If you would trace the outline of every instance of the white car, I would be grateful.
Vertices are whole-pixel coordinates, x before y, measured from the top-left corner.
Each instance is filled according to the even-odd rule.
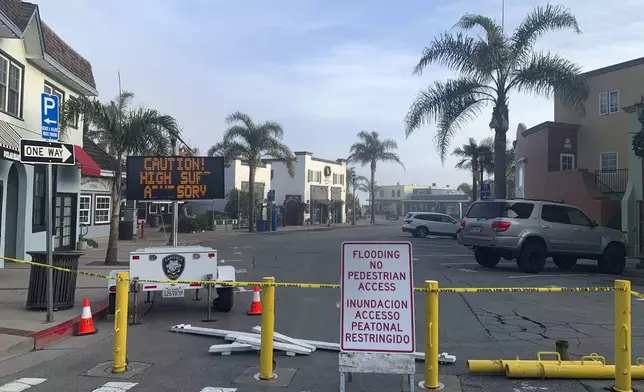
[[[441,235],[450,236],[456,239],[461,229],[459,222],[449,215],[440,213],[430,212],[410,212],[405,216],[402,227],[402,231],[410,233],[416,237],[424,238],[428,235]]]

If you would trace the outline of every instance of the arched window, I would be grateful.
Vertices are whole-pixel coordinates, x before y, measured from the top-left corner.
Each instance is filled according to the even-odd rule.
[[[392,190],[392,197],[395,197],[395,190]]]
[[[397,193],[396,197],[400,197],[401,195],[401,194],[400,190],[397,190],[396,194]]]

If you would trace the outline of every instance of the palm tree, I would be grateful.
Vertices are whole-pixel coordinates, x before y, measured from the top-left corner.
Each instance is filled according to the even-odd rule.
[[[414,74],[421,74],[424,68],[431,64],[441,64],[457,72],[458,76],[445,82],[437,81],[418,94],[411,106],[405,119],[407,136],[422,125],[431,120],[437,123],[435,142],[441,158],[444,163],[451,140],[462,126],[477,117],[489,103],[493,106],[489,127],[494,130],[495,160],[495,179],[497,183],[497,197],[505,198],[505,156],[506,136],[509,126],[509,95],[514,92],[529,92],[547,96],[556,95],[563,103],[572,107],[581,115],[585,115],[584,103],[588,95],[588,88],[579,66],[554,53],[537,51],[534,46],[538,38],[550,30],[571,29],[580,34],[576,17],[561,6],[547,5],[534,8],[511,35],[506,34],[497,22],[483,15],[465,14],[455,26],[465,30],[471,30],[476,27],[483,29],[483,35],[469,36],[459,33],[445,33],[434,39],[430,46],[425,48],[421,58],[414,70]]]
[[[369,164],[371,176],[370,185],[371,185],[370,196],[371,201],[370,205],[371,219],[370,223],[375,223],[375,203],[373,202],[375,194],[375,175],[377,162],[394,162],[399,164],[404,167],[398,155],[394,152],[398,147],[397,142],[392,139],[387,139],[381,140],[378,133],[374,131],[370,132],[362,131],[357,134],[359,141],[355,143],[351,146],[348,161],[362,164],[362,166]]]
[[[68,119],[78,116],[83,116],[85,135],[91,138],[117,161],[114,179],[112,183],[112,204],[109,240],[105,260],[105,264],[112,264],[117,262],[118,245],[118,227],[123,185],[122,176],[124,167],[123,163],[127,155],[140,154],[168,154],[168,139],[183,141],[180,135],[180,130],[174,118],[160,113],[156,110],[140,108],[136,109],[131,108],[131,102],[134,96],[132,92],[122,92],[113,100],[107,103],[102,103],[97,100],[89,100],[83,97],[78,98],[65,107],[63,117]]]
[[[356,191],[364,192],[369,194],[372,188],[372,184],[370,180],[366,177],[359,174],[356,178]],[[376,184],[378,183],[374,180],[373,184],[373,188],[374,194],[382,188]],[[371,212],[371,206],[373,202],[373,198],[369,196],[369,209]]]
[[[283,135],[283,130],[280,124],[270,121],[259,124],[254,123],[248,115],[240,112],[236,112],[227,116],[226,121],[231,126],[226,130],[222,141],[211,147],[208,151],[208,156],[220,155],[229,160],[237,158],[247,160],[249,165],[249,194],[248,201],[249,231],[254,232],[254,207],[255,199],[254,184],[256,168],[264,158],[282,160],[285,164],[290,176],[294,177],[294,167],[295,157],[290,148],[281,142]]]
[[[480,173],[480,170],[485,170],[493,167],[493,150],[490,144],[491,140],[483,139],[479,145],[474,138],[469,138],[469,142],[461,147],[455,149],[451,154],[461,159],[456,163],[455,168],[464,170],[468,170],[472,172],[472,201],[476,200],[477,179],[477,172]],[[479,157],[483,157],[482,167],[480,166]]]

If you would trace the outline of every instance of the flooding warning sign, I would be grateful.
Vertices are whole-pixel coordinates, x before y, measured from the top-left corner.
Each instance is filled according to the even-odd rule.
[[[412,263],[412,251],[410,242],[344,242],[342,246],[341,317],[341,351],[387,352],[410,353],[415,351],[415,344]]]
[[[127,158],[127,181],[126,192],[128,200],[198,200],[221,199],[225,198],[224,191],[224,160],[220,157],[185,157],[181,156],[157,157],[132,156]]]

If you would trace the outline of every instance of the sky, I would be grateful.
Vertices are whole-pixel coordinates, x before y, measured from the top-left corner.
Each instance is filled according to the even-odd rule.
[[[445,2],[418,0],[385,1],[381,0],[275,0],[269,1],[223,0],[34,0],[39,4],[41,17],[69,44],[92,63],[100,100],[109,100],[118,94],[117,72],[121,74],[122,88],[135,93],[137,103],[174,116],[183,128],[185,140],[203,152],[220,140],[227,126],[224,120],[227,114],[236,111],[246,112],[257,122],[278,121],[285,130],[284,141],[294,151],[310,151],[317,157],[328,159],[346,158],[359,130],[376,131],[384,138],[396,139],[405,168],[392,164],[380,164],[375,178],[379,184],[423,184],[454,187],[463,182],[471,182],[471,174],[453,168],[457,158],[450,157],[441,165],[433,141],[436,126],[429,124],[405,138],[403,119],[415,95],[427,84],[455,76],[453,72],[438,66],[428,68],[421,76],[411,75],[423,49],[435,36],[446,31],[458,31],[452,27],[464,13],[479,13],[502,20],[502,0],[456,0]],[[537,48],[558,53],[590,70],[639,57],[644,54],[641,33],[644,29],[640,0],[624,0],[610,4],[597,0],[561,0],[557,3],[571,9],[577,18],[583,33],[551,32],[539,41]],[[547,98],[524,95],[510,96],[510,129],[507,139],[514,140],[518,123],[530,127],[553,119],[553,102]],[[546,2],[533,0],[505,0],[505,31],[512,31],[532,8]],[[488,126],[492,110],[489,106],[477,120],[464,127],[452,144],[452,148],[465,144],[470,136],[479,139],[493,135]],[[359,168],[358,173],[368,175],[368,168]]]

